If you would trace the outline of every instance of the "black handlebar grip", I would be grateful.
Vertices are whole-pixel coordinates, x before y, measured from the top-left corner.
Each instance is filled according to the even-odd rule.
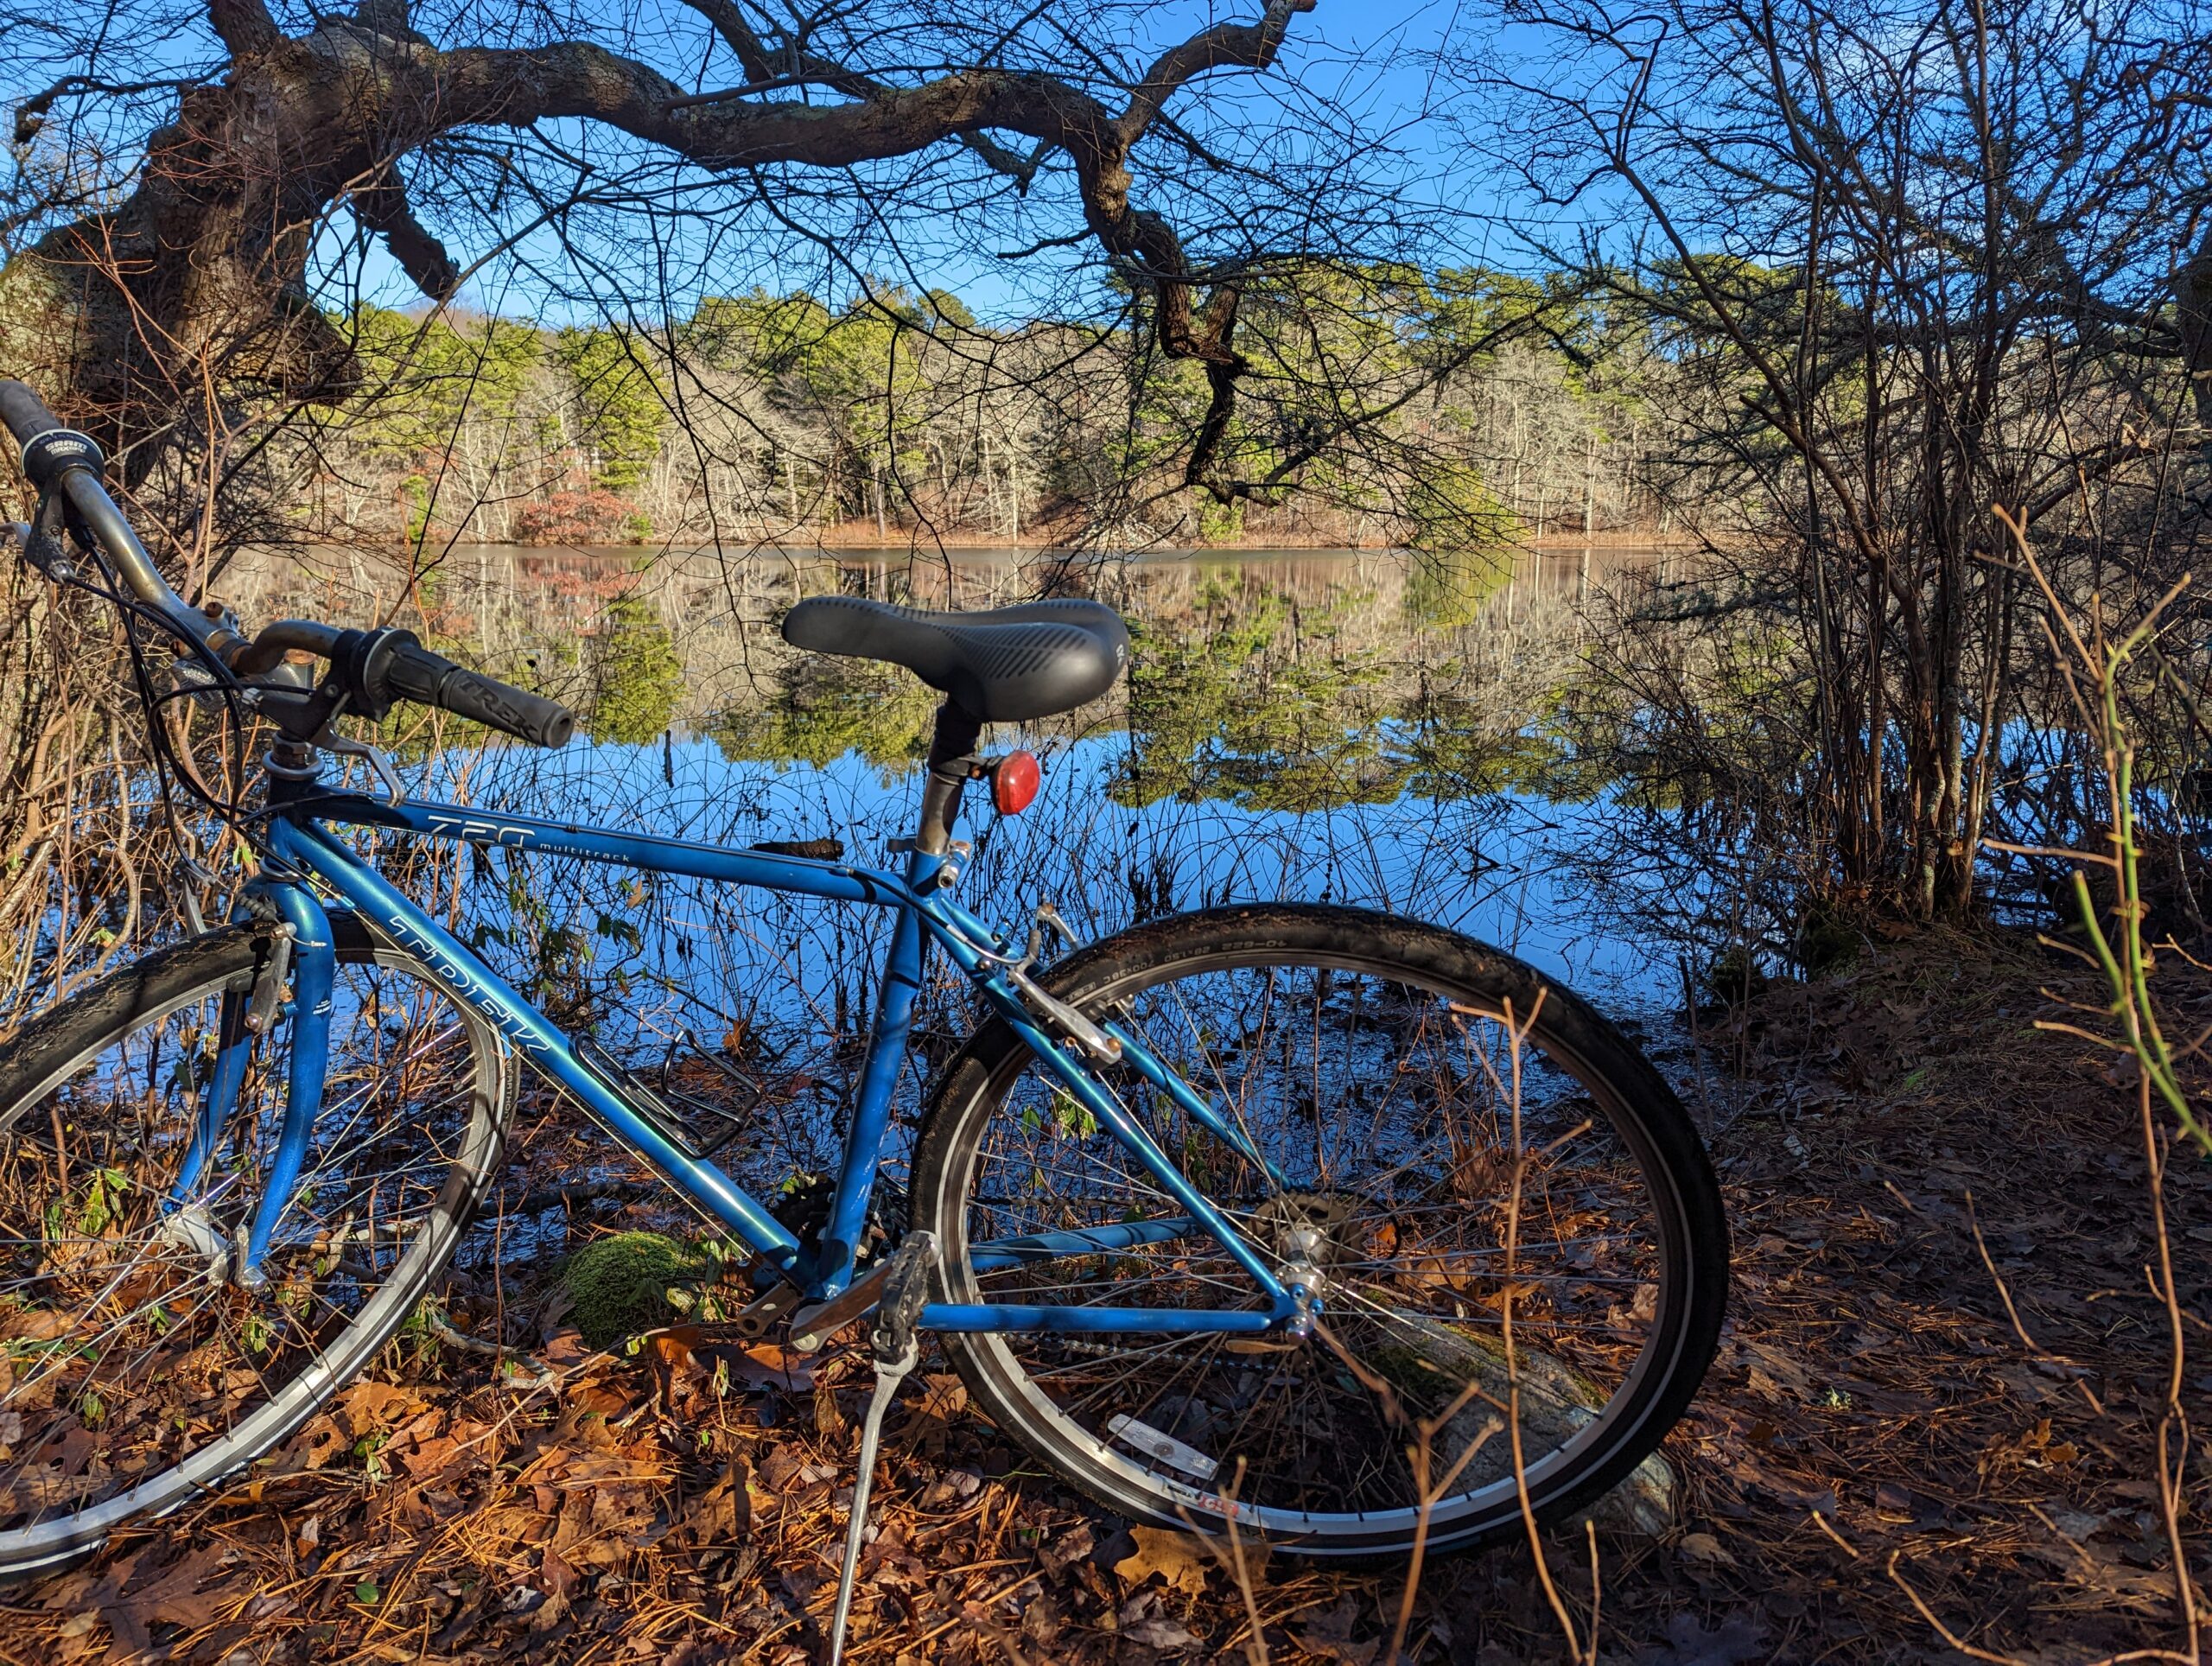
[[[401,641],[393,653],[385,677],[391,694],[442,709],[538,746],[556,747],[566,744],[575,731],[575,716],[558,703],[467,671],[411,641]]]
[[[30,387],[20,381],[0,379],[0,418],[20,447],[28,447],[38,436],[64,427]]]

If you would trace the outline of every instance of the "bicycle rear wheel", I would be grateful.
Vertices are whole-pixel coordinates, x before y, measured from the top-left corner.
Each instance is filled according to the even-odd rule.
[[[1055,970],[1047,986],[1095,1019],[1116,1021],[1223,1110],[1267,1167],[1205,1129],[1125,1065],[1101,1069],[1101,1079],[1275,1271],[1296,1258],[1318,1271],[1322,1313],[1314,1337],[993,1332],[941,1337],[977,1404],[996,1424],[1101,1504],[1142,1521],[1255,1531],[1306,1555],[1366,1557],[1468,1548],[1521,1524],[1522,1493],[1547,1521],[1585,1505],[1628,1475],[1678,1418],[1711,1361],[1725,1305],[1728,1248],[1710,1165],[1681,1105],[1646,1061],[1598,1014],[1521,963],[1448,932],[1352,909],[1275,905],[1183,915],[1099,943]],[[1255,1286],[1118,1141],[1096,1127],[1003,1024],[976,1036],[933,1094],[915,1159],[914,1224],[938,1234],[947,1300],[1202,1310],[1265,1308]],[[1059,1236],[1104,1228],[1110,1250]]]
[[[131,1517],[167,1508],[269,1451],[397,1332],[458,1244],[468,1214],[493,1176],[515,1089],[515,1060],[479,1019],[446,997],[412,957],[369,941],[355,921],[333,915],[339,951],[323,1104],[295,1192],[251,1288],[231,1276],[283,1119],[289,1058],[288,1023],[249,1040],[243,1081],[218,1143],[203,1163],[188,1160],[229,1008],[232,1026],[270,948],[265,931],[230,927],[150,956],[42,1016],[0,1049],[0,1578],[67,1561]]]

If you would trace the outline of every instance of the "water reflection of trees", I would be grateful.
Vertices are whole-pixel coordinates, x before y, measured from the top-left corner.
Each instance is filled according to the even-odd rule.
[[[649,601],[632,595],[620,599],[609,608],[603,627],[590,639],[594,688],[588,722],[594,741],[638,746],[657,740],[671,728],[683,685],[683,664],[669,626]]]
[[[708,728],[726,760],[783,765],[800,762],[821,768],[848,754],[856,754],[887,774],[902,773],[925,755],[937,698],[909,675],[870,662],[799,659],[786,662],[774,677],[772,689],[758,705],[733,707],[715,714]]]
[[[311,611],[338,617],[416,617],[444,652],[572,700],[597,743],[639,747],[674,731],[711,737],[727,761],[823,766],[852,754],[890,776],[923,757],[936,697],[907,674],[874,664],[792,653],[772,626],[798,595],[838,588],[931,607],[985,607],[1044,593],[1094,594],[1121,607],[1133,623],[1134,658],[1127,685],[1088,711],[1039,728],[1046,743],[1113,734],[1122,742],[1106,790],[1112,803],[1131,811],[1168,799],[1293,812],[1521,790],[1589,795],[1561,727],[1593,598],[1644,569],[1639,555],[1592,552],[1254,555],[1205,562],[977,561],[947,567],[893,560],[663,559],[461,549],[410,588],[345,554],[342,569],[307,583],[272,563],[249,599],[257,612]]]

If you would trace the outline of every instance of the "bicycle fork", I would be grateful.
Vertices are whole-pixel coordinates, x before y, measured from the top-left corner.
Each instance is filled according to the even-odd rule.
[[[335,974],[334,940],[327,914],[314,895],[299,886],[257,883],[249,888],[249,912],[278,917],[270,951],[249,991],[226,990],[222,997],[217,1052],[190,1144],[166,1206],[174,1238],[209,1256],[209,1272],[245,1289],[259,1288],[266,1281],[260,1265],[298,1181],[323,1096]],[[276,1150],[267,1162],[252,1218],[238,1222],[227,1244],[207,1205],[222,1186],[202,1183],[239,1103],[252,1046],[285,1021],[291,1028],[286,1107]],[[289,975],[293,995],[288,1008],[283,1005],[283,986]]]

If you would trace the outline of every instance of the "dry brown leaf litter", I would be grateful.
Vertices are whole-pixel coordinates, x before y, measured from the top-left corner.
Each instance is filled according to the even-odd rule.
[[[2088,1046],[2032,1029],[2069,968],[2024,941],[1940,935],[1897,945],[1844,976],[1770,989],[1751,1011],[1705,1028],[1706,1065],[1669,1060],[1710,1127],[1738,1233],[1734,1314],[1706,1392],[1668,1444],[1684,1494],[1677,1528],[1662,1542],[1602,1543],[1599,1660],[1649,1666],[1962,1660],[1916,1611],[1890,1567],[1961,1640],[1993,1653],[2055,1664],[2181,1641],[2150,1455],[2167,1360],[2164,1318],[2143,1275],[2152,1246],[2126,1077]],[[235,1666],[337,1666],[348,1662],[800,1663],[821,1656],[865,1374],[851,1358],[812,1363],[687,1332],[625,1359],[585,1355],[570,1334],[549,1351],[556,1379],[537,1389],[493,1381],[474,1355],[352,1385],[255,1475],[174,1517],[131,1529],[89,1564],[3,1598],[0,1661],[112,1666],[149,1658]],[[855,1662],[1282,1660],[1376,1664],[1401,1594],[1393,1576],[1316,1571],[1278,1555],[1256,1576],[1257,1647],[1242,1593],[1202,1544],[1097,1517],[969,1415],[956,1377],[918,1377],[893,1416],[854,1627]],[[1412,1658],[1491,1665],[1565,1656],[1527,1545],[1430,1566],[1408,1639]],[[2201,1357],[2190,1369],[2202,1412],[2188,1529],[2205,1580],[2202,1476],[2212,1465],[2212,1194],[2202,1164],[2181,1157],[2169,1181],[2174,1250]],[[2161,981],[2191,1035],[2212,1021],[2212,982],[2169,963]],[[1564,1535],[1548,1548],[1551,1574],[1586,1616],[1592,1588],[1586,1547]]]

